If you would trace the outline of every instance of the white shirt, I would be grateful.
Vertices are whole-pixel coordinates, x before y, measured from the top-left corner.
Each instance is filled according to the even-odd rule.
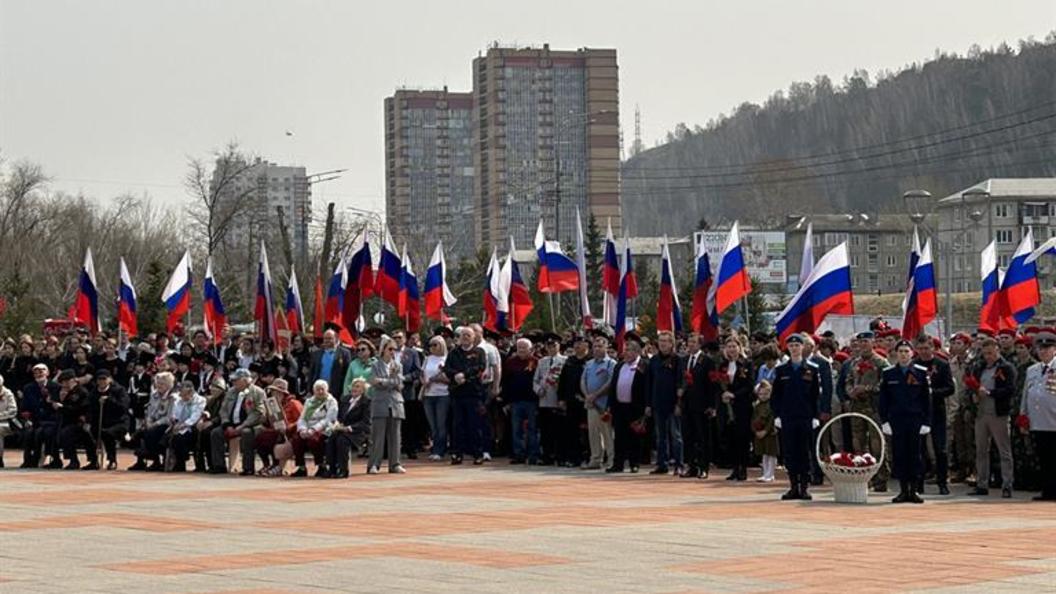
[[[183,398],[177,397],[174,403],[170,417],[172,426],[177,434],[186,434],[199,421],[206,405],[206,398],[200,395],[196,394],[190,399],[185,401]]]
[[[633,402],[633,384],[634,376],[640,361],[640,357],[635,359],[632,363],[625,363],[622,367],[617,382],[617,389],[616,391],[617,401],[624,404]]]
[[[737,369],[737,365],[736,361],[728,361],[727,373],[729,378],[729,382],[732,383],[736,374]]]
[[[435,377],[442,373],[442,368],[446,358],[442,356],[433,355],[429,355],[425,360],[423,367],[423,374],[427,384],[423,395],[427,397],[432,396],[449,396],[449,386],[445,383],[436,382],[428,383],[430,379]]]
[[[491,384],[495,379],[495,370],[501,363],[501,356],[496,346],[484,340],[478,346],[484,351],[488,366],[482,375],[481,382],[485,385]]]
[[[241,423],[242,419],[242,411],[244,396],[245,391],[239,391],[234,407],[232,411],[232,421],[235,425]]]

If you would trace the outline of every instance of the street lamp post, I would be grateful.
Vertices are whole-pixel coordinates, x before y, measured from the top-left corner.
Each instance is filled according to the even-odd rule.
[[[990,192],[981,188],[971,188],[962,193],[962,205],[973,199],[985,200],[987,211],[986,215],[987,219],[987,235],[989,240],[993,240],[993,228],[992,224],[993,212],[991,200],[992,196]]]

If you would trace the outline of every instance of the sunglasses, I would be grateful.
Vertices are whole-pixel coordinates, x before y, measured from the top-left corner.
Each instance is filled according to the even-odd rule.
[[[359,353],[360,352],[369,352],[369,349],[365,347],[361,347],[357,349]]]

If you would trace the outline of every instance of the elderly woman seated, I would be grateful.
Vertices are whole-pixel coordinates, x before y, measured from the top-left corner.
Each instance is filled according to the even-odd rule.
[[[332,478],[348,478],[350,451],[366,451],[371,424],[371,400],[366,396],[367,382],[360,378],[355,378],[351,384],[350,393],[340,399],[337,421],[332,426],[326,441],[326,464],[324,472],[318,476]]]
[[[308,476],[305,461],[305,453],[310,451],[317,461],[325,458],[325,446],[327,434],[337,418],[339,406],[337,400],[330,394],[328,383],[324,380],[317,380],[313,385],[312,396],[305,401],[304,407],[296,426],[296,431],[288,442],[275,447],[275,454],[279,471],[291,457],[296,457],[298,468],[291,476],[296,477]],[[325,466],[321,465],[317,470],[317,476],[325,476]]]

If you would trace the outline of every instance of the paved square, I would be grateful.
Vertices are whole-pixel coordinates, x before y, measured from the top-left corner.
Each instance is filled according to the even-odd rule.
[[[825,592],[1056,592],[1056,504],[1031,502],[1024,492],[1012,500],[969,498],[960,486],[951,497],[926,496],[926,505],[892,505],[879,495],[867,506],[836,505],[827,488],[816,489],[814,502],[778,502],[785,484],[729,483],[720,477],[704,481],[511,466],[499,461],[483,467],[411,463],[405,476],[356,474],[350,480],[272,479],[87,471],[0,471],[0,513],[3,519],[0,553],[0,592],[203,592],[244,593],[340,592]]]

